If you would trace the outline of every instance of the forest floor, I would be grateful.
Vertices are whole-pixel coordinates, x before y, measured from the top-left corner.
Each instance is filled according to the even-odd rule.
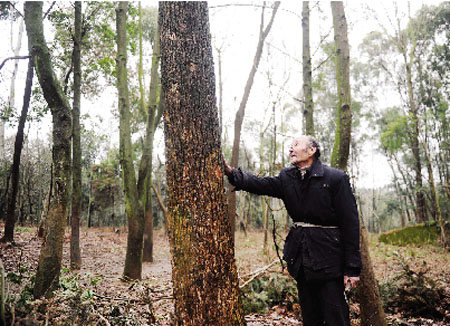
[[[19,227],[15,234],[15,244],[0,244],[0,257],[6,270],[9,295],[15,301],[8,306],[17,308],[10,311],[15,325],[171,325],[173,312],[170,253],[168,239],[161,229],[154,232],[154,262],[143,264],[142,281],[129,283],[122,281],[127,236],[125,229],[101,228],[82,229],[81,234],[82,268],[77,274],[68,269],[69,246],[70,236],[67,229],[64,246],[63,271],[60,282],[61,286],[54,298],[47,300],[31,300],[24,289],[34,274],[37,266],[41,241],[36,235],[36,229]],[[450,299],[450,256],[448,251],[432,246],[420,248],[391,246],[378,243],[375,237],[371,237],[371,255],[377,279],[380,284],[391,284],[404,267],[400,261],[407,262],[408,269],[420,276],[422,271],[430,279],[445,287],[447,306]],[[246,238],[242,232],[237,232],[236,243],[236,257],[241,284],[248,280],[252,272],[267,266],[277,258],[274,248],[267,254],[263,254],[263,232],[253,231]],[[283,307],[278,306],[270,309],[264,314],[251,314],[246,316],[247,326],[280,325],[302,325],[296,314]],[[436,320],[418,317],[404,316],[402,311],[393,310],[387,317],[390,325],[450,325],[450,311],[441,312],[448,318]],[[352,304],[352,325],[359,325],[357,304]],[[280,263],[266,269],[265,273],[281,272]]]

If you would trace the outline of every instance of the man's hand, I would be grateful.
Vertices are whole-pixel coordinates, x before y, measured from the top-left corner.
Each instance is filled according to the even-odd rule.
[[[226,161],[224,156],[223,155],[224,171],[225,173],[228,177],[232,175],[232,168]]]
[[[350,288],[348,289],[354,288],[357,284],[359,282],[360,278],[359,276],[357,277],[353,277],[344,275],[344,284],[345,288]]]

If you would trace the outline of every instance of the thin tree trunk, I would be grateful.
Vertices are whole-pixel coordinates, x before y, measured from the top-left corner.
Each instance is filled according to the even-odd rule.
[[[410,134],[412,147],[412,151],[414,159],[415,180],[416,202],[418,221],[423,222],[427,220],[426,207],[425,197],[422,189],[423,185],[422,178],[422,168],[420,155],[419,134],[419,121],[416,104],[413,96],[412,75],[411,67],[413,58],[410,63],[406,63],[406,74],[408,89],[408,95],[410,107],[410,113],[412,117],[413,126],[412,131]]]
[[[164,224],[166,228],[166,232],[167,234],[168,218],[168,211],[166,206],[165,206],[161,195],[160,192],[152,182],[152,188],[157,197],[158,203],[163,213],[164,220]]]
[[[234,138],[232,150],[231,166],[238,167],[241,132],[242,125],[245,113],[245,109],[259,64],[262,54],[264,42],[273,24],[274,19],[280,4],[280,1],[276,1],[272,10],[272,14],[268,24],[264,29],[264,12],[265,8],[263,7],[261,15],[260,31],[258,43],[252,67],[249,74],[242,99],[238,110],[236,113],[234,128]],[[230,191],[228,201],[228,213],[229,221],[232,227],[233,240],[234,239],[236,207],[236,193]]]
[[[34,295],[37,298],[44,295],[49,297],[58,284],[61,266],[64,229],[68,217],[69,191],[71,183],[71,141],[72,129],[70,108],[69,103],[62,90],[53,71],[50,55],[44,36],[42,17],[42,2],[25,2],[25,20],[28,37],[28,43],[31,50],[40,85],[46,100],[51,110],[53,119],[53,174],[54,190],[46,223],[47,232],[41,249],[35,282]]]
[[[334,145],[331,157],[331,165],[345,171],[347,170],[350,146],[352,118],[351,105],[350,82],[350,74],[349,63],[350,59],[347,28],[347,24],[344,10],[343,3],[339,1],[332,1],[331,6],[333,18],[334,34],[336,53],[336,79],[338,98],[336,128]]]
[[[309,5],[309,1],[303,1],[302,20],[303,42],[303,82],[304,104],[304,110],[303,114],[304,118],[304,129],[306,135],[315,135],[313,113],[312,81],[312,67],[310,51],[310,27],[309,20],[310,14]]]
[[[8,110],[15,110],[15,84],[18,71],[18,60],[15,60],[14,67],[11,79],[10,88],[10,94],[8,100]],[[19,27],[19,32],[17,38],[17,42],[15,46],[13,44],[13,21],[11,21],[11,48],[15,57],[19,57],[19,53],[22,45],[22,36],[24,28],[24,23],[23,19],[19,18],[20,22]],[[0,119],[0,158],[2,161],[5,156],[5,121],[2,119]]]
[[[161,64],[163,97],[165,101],[164,125],[166,149],[166,174],[168,189],[168,201],[170,242],[172,257],[172,265],[173,295],[175,299],[175,325],[191,326],[198,325],[233,326],[245,324],[241,303],[230,223],[226,217],[227,212],[219,122],[216,108],[215,83],[207,2],[160,2],[159,17],[161,32]]]
[[[382,304],[370,256],[369,249],[368,235],[362,219],[360,217],[360,238],[362,262],[362,268],[359,285],[358,286],[358,297],[361,309],[361,326],[387,326],[385,315]]]
[[[29,60],[24,95],[24,99],[16,136],[14,149],[13,164],[11,168],[11,191],[9,192],[7,210],[5,225],[5,233],[1,241],[6,242],[13,242],[14,238],[14,228],[16,220],[15,212],[16,208],[17,194],[19,190],[20,164],[22,148],[23,148],[24,129],[29,107],[32,89],[33,71],[34,67],[32,58]]]
[[[338,94],[338,121],[337,121],[335,142],[331,161],[331,165],[343,170],[347,170],[350,143],[351,139],[351,103],[349,73],[349,52],[348,43],[347,26],[343,2],[332,1],[331,5],[335,35],[335,40],[337,52],[336,65],[336,74]],[[360,240],[361,248],[362,268],[359,285],[359,298],[361,310],[361,326],[387,326],[386,322],[384,312],[378,290],[378,286],[375,278],[369,252],[369,247],[366,230],[364,226],[362,218],[360,218]]]
[[[149,96],[146,136],[143,154],[139,171],[138,190],[140,198],[143,198],[143,203],[145,211],[144,241],[143,254],[143,261],[149,262],[153,262],[153,222],[152,199],[152,172],[153,150],[154,135],[157,127],[161,120],[163,108],[163,101],[159,101],[159,106],[157,91],[160,84],[160,79],[158,71],[159,67],[160,57],[159,27],[157,26],[155,33],[155,40],[153,46],[153,53],[151,71],[151,76]]]
[[[426,145],[426,143],[423,144],[424,152],[428,169],[428,172],[430,180],[429,180],[432,191],[433,201],[435,205],[435,208],[440,226],[441,232],[441,243],[443,247],[447,247],[450,243],[447,243],[447,239],[445,229],[445,224],[440,206],[439,199],[436,189],[436,185],[435,185],[432,166],[431,162]]]
[[[417,46],[417,41],[415,37],[415,31],[408,31],[408,36],[411,37],[411,45],[407,46],[404,42],[405,38],[401,37],[398,41],[397,46],[399,51],[403,57],[405,68],[405,77],[408,95],[408,99],[409,113],[411,117],[412,127],[409,133],[411,148],[414,160],[415,180],[416,212],[417,220],[419,222],[427,221],[426,208],[426,203],[424,194],[422,188],[423,184],[422,179],[422,170],[420,153],[419,132],[420,126],[419,128],[418,106],[414,99],[413,76],[412,69]],[[400,22],[399,17],[397,20],[398,32],[401,33]],[[410,26],[409,28],[415,28]]]
[[[89,177],[89,185],[88,204],[87,213],[86,224],[87,228],[90,228],[92,225],[91,216],[92,198],[92,172],[90,172]]]
[[[79,226],[80,226],[82,178],[81,169],[81,146],[80,123],[80,107],[81,85],[81,52],[80,48],[82,36],[81,23],[82,25],[82,5],[81,1],[75,1],[75,32],[74,39],[73,62],[74,81],[73,90],[74,94],[72,115],[73,119],[73,161],[72,206],[71,229],[70,258],[70,265],[72,269],[79,269],[81,265],[80,236]]]
[[[143,243],[144,221],[144,211],[138,193],[132,155],[131,135],[127,72],[127,45],[126,22],[127,18],[128,2],[119,2],[116,11],[117,43],[117,66],[119,106],[120,114],[120,161],[122,168],[122,173],[124,190],[126,207],[126,212],[128,219],[128,229],[127,246],[125,264],[123,276],[128,279],[140,279],[142,271],[142,257]]]

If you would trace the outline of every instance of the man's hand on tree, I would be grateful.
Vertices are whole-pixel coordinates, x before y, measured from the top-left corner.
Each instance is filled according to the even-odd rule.
[[[226,161],[225,157],[223,155],[224,171],[225,173],[228,177],[232,175],[232,168]]]
[[[359,276],[355,277],[349,276],[344,275],[344,284],[346,288],[350,288],[350,289],[355,287],[359,281],[360,280]]]

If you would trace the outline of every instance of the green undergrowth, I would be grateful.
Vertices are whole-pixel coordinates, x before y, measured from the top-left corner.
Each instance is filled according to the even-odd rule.
[[[408,245],[437,245],[440,233],[440,227],[438,223],[434,221],[425,223],[394,230],[387,232],[381,234],[378,239],[381,242],[388,244],[399,245],[399,246]],[[447,234],[450,228],[450,224],[448,221],[445,228],[446,228]]]
[[[268,309],[274,306],[279,305],[285,306],[288,311],[293,311],[294,304],[298,304],[298,297],[296,283],[293,279],[277,272],[278,273],[273,273],[268,276],[263,276],[255,279],[251,282],[242,290],[242,294],[244,314],[255,313],[267,313]]]
[[[401,255],[397,254],[396,261],[400,268],[398,273],[388,280],[379,284],[380,293],[385,311],[392,314],[400,314],[406,317],[422,317],[436,319],[441,319],[450,322],[450,317],[447,312],[450,310],[450,294],[446,285],[448,280],[436,280],[430,273],[430,268],[424,260],[421,266],[412,268],[408,262],[408,259]]]
[[[22,285],[22,292],[14,294],[9,294],[6,303],[6,324],[10,323],[14,313],[17,325],[35,325],[39,324],[60,325],[127,325],[134,326],[143,325],[143,319],[150,324],[155,324],[155,317],[153,313],[152,301],[146,288],[142,282],[135,281],[129,286],[137,292],[137,297],[129,298],[123,294],[117,297],[106,297],[96,293],[97,286],[102,280],[89,274],[77,274],[68,269],[62,269],[58,288],[49,299],[42,298],[38,299],[33,299],[34,276],[30,276],[30,272],[10,273],[6,276],[9,282]],[[136,305],[147,306],[145,313],[134,311]]]

